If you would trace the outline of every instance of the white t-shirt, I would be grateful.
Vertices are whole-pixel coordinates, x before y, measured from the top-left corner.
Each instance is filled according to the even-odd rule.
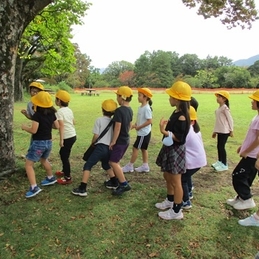
[[[189,132],[186,138],[186,144],[185,142],[186,148],[186,169],[193,169],[202,167],[207,165],[206,155],[203,143],[202,138],[201,132],[195,133],[192,125],[191,124]]]
[[[144,106],[140,106],[138,109],[137,117],[137,121],[136,122],[137,126],[141,125],[147,121],[148,119],[152,119],[152,111],[148,103]],[[149,134],[151,130],[151,124],[147,125],[149,126],[144,127],[137,131],[137,135],[140,136],[145,136]]]
[[[92,132],[95,134],[100,135],[103,130],[104,130],[111,120],[112,119],[106,116],[104,116],[96,119]],[[111,126],[107,132],[97,143],[98,144],[103,143],[101,144],[110,145],[112,139],[113,133],[113,126]]]
[[[74,116],[72,110],[68,107],[61,107],[56,113],[57,120],[62,120],[64,124],[64,139],[67,139],[76,136],[76,133],[74,125]]]

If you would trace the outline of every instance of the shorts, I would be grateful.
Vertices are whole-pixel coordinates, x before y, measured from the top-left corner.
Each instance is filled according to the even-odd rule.
[[[26,159],[34,162],[38,162],[41,158],[46,159],[48,158],[52,149],[52,140],[32,140],[28,152],[26,156]]]
[[[125,153],[129,145],[130,144],[122,145],[115,144],[112,149],[111,151],[110,158],[110,162],[118,163],[121,159]]]
[[[147,150],[151,137],[151,131],[148,135],[144,136],[137,136],[137,138],[134,144],[133,145],[134,148],[139,149]]]

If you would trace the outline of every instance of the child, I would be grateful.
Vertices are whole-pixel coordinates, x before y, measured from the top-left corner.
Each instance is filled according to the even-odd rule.
[[[70,94],[64,90],[60,90],[56,93],[56,97],[55,101],[56,105],[60,108],[56,114],[59,124],[60,141],[59,146],[60,144],[60,150],[59,152],[62,163],[62,171],[55,172],[57,176],[64,176],[63,178],[57,179],[57,183],[64,185],[72,183],[71,173],[71,169],[69,159],[72,147],[76,140],[76,133],[74,125],[75,124],[74,120],[74,116],[72,110],[68,107],[70,100]]]
[[[130,106],[130,102],[132,98],[133,94],[132,89],[126,86],[122,86],[116,91],[117,97],[117,101],[120,106],[116,110],[113,118],[114,124],[114,131],[111,143],[110,144],[111,153],[109,163],[112,168],[115,175],[119,182],[119,186],[111,193],[114,195],[122,195],[126,191],[130,191],[131,187],[126,180],[122,169],[119,163],[121,159],[126,151],[129,145],[130,138],[129,137],[129,131],[131,127],[131,124],[133,116],[133,112]],[[110,183],[110,180],[105,182],[105,186],[107,187],[107,183]]]
[[[169,208],[169,210],[163,212],[159,212],[158,215],[163,219],[169,220],[174,219],[183,219],[183,214],[181,209],[182,205],[183,191],[181,181],[181,174],[185,174],[185,141],[190,128],[190,123],[189,108],[191,97],[191,88],[186,82],[178,81],[173,84],[171,88],[166,90],[166,93],[170,95],[169,101],[171,106],[176,108],[173,112],[168,121],[167,121],[162,118],[160,121],[160,132],[166,137],[172,134],[173,144],[169,146],[163,145],[156,160],[156,164],[161,167],[161,170],[164,174],[164,179],[166,180],[167,190],[167,199],[161,203],[155,203],[156,207],[163,210]]]
[[[148,154],[147,149],[150,141],[151,135],[152,113],[152,109],[151,107],[152,103],[151,99],[152,95],[151,91],[147,88],[138,88],[138,100],[142,105],[138,108],[137,121],[131,128],[136,129],[137,133],[137,138],[133,146],[132,155],[129,163],[122,168],[123,172],[125,173],[134,171],[133,165],[137,158],[138,154],[138,150],[141,149],[142,155],[143,164],[139,167],[135,168],[135,172],[144,172],[146,173],[150,171],[148,164]]]
[[[109,160],[110,154],[109,145],[110,145],[113,133],[113,127],[111,126],[104,136],[95,144],[95,148],[93,152],[85,164],[83,170],[83,175],[81,183],[78,188],[73,189],[72,192],[74,195],[83,196],[87,196],[87,190],[86,192],[87,185],[92,167],[99,161],[103,162],[102,163],[102,168],[107,171],[110,177],[114,177],[114,174],[109,164]],[[117,107],[117,103],[111,99],[107,99],[102,104],[102,110],[103,116],[98,118],[95,122],[93,130],[93,134],[92,143],[94,143],[97,138],[110,122],[113,115]],[[106,185],[112,189],[118,187],[118,182],[116,181],[114,186],[108,184]]]
[[[229,99],[230,97],[228,92],[223,90],[215,93],[219,107],[215,112],[216,118],[215,126],[214,127],[214,131],[212,134],[212,138],[214,138],[217,136],[218,162],[212,164],[212,167],[217,171],[223,171],[228,170],[227,160],[227,156],[225,148],[226,143],[229,136],[233,137],[233,119],[230,112],[229,105]]]
[[[31,97],[37,94],[38,92],[43,91],[44,91],[44,88],[42,84],[38,82],[33,82],[29,85],[30,93]],[[23,109],[22,111],[21,109],[21,113],[27,118],[31,120],[32,116],[35,112],[34,111],[32,102],[30,101],[27,105],[27,110]]]
[[[183,209],[189,209],[192,207],[189,195],[190,191],[188,184],[193,174],[200,170],[199,169],[207,164],[206,158],[206,154],[205,152],[201,134],[199,125],[197,121],[197,115],[195,110],[191,105],[189,110],[191,123],[190,129],[188,134],[186,138],[186,171],[182,176],[183,200]]]
[[[252,99],[252,110],[257,111],[257,115],[253,118],[248,130],[245,138],[241,146],[237,149],[237,153],[242,157],[238,164],[235,168],[232,174],[232,183],[237,195],[234,199],[228,199],[226,203],[236,208],[234,209],[240,210],[249,209],[255,207],[255,204],[251,192],[251,186],[255,178],[257,173],[257,169],[255,168],[257,157],[258,152],[259,154],[259,90],[258,90],[248,97]]]
[[[52,185],[56,182],[56,178],[53,175],[51,166],[47,159],[51,151],[52,147],[52,138],[51,134],[53,122],[56,128],[59,128],[59,125],[55,115],[56,110],[53,106],[50,94],[46,92],[42,91],[36,95],[31,98],[34,108],[35,112],[31,118],[32,122],[31,127],[24,126],[23,124],[21,128],[31,134],[32,134],[32,141],[29,148],[26,158],[25,167],[28,179],[31,185],[29,191],[25,194],[26,198],[31,198],[38,194],[42,190],[37,186],[35,174],[33,166],[35,162],[40,161],[46,170],[47,176],[41,183],[42,186]]]

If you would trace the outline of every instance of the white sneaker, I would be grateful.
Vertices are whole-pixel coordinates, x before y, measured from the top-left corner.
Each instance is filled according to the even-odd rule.
[[[219,163],[222,163],[219,161],[214,162],[216,163],[211,164],[211,167],[215,168],[215,167],[219,165]]]
[[[139,167],[135,168],[136,173],[137,172],[139,172],[144,173],[142,172],[147,173],[150,171],[150,168],[147,166],[142,165]]]
[[[254,198],[252,198],[245,200],[239,199],[239,201],[233,205],[234,208],[238,210],[243,210],[247,209],[254,208],[256,205],[253,199]]]
[[[239,203],[239,199],[236,195],[233,199],[227,199],[226,203],[231,206],[233,207],[238,201]]]
[[[228,170],[228,166],[223,164],[224,163],[219,162],[221,163],[219,165],[215,167],[215,170],[219,172]]]
[[[175,203],[170,201],[166,198],[163,202],[159,203],[156,203],[155,206],[157,208],[163,210],[170,208],[174,207],[173,206],[173,203]]]
[[[134,169],[132,164],[131,166],[128,162],[128,164],[123,167],[122,166],[123,173],[129,173],[130,171],[130,173],[134,172]]]
[[[254,215],[250,215],[252,216],[246,218],[242,220],[239,220],[238,223],[243,226],[255,226],[259,227],[259,220],[255,219]]]
[[[169,210],[163,212],[159,212],[158,215],[161,218],[167,220],[177,219],[178,220],[183,219],[183,214],[181,209],[178,213],[175,213],[173,209],[170,208]]]

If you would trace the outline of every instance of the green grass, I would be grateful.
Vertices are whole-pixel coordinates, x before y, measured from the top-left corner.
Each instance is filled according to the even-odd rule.
[[[57,185],[46,187],[42,187],[43,191],[31,200],[24,197],[29,185],[24,168],[24,159],[20,156],[26,154],[30,139],[30,135],[21,130],[21,123],[30,123],[19,111],[26,106],[27,99],[24,103],[15,103],[14,129],[15,151],[17,158],[17,172],[0,180],[0,257],[5,259],[14,258],[81,258],[85,259],[108,258],[114,259],[157,258],[167,259],[176,258],[243,258],[248,259],[253,258],[259,248],[259,235],[258,228],[239,226],[237,222],[239,218],[243,218],[251,214],[255,209],[248,211],[236,211],[225,204],[225,200],[235,195],[231,182],[231,172],[240,158],[236,153],[238,146],[242,143],[251,120],[256,113],[251,110],[250,100],[247,94],[232,94],[230,102],[231,111],[235,122],[234,137],[229,139],[227,146],[229,165],[229,171],[220,173],[213,172],[209,165],[217,160],[216,140],[211,138],[214,124],[214,112],[218,107],[214,94],[194,94],[200,105],[198,109],[198,118],[207,155],[208,165],[199,171],[193,178],[195,187],[194,191],[193,208],[189,211],[184,213],[184,219],[180,221],[163,221],[157,217],[158,210],[154,207],[155,203],[164,199],[166,194],[165,183],[159,169],[155,164],[155,160],[161,146],[161,136],[158,125],[161,117],[168,118],[173,109],[169,104],[167,95],[161,92],[154,94],[153,103],[153,123],[151,144],[149,150],[149,163],[152,170],[149,174],[142,174],[134,173],[126,175],[132,187],[132,191],[124,194],[122,198],[113,197],[109,191],[102,185],[107,176],[98,163],[93,169],[88,186],[88,196],[84,198],[71,195],[71,189],[80,183],[83,165],[82,154],[89,144],[92,137],[92,129],[95,119],[101,115],[101,102],[106,99],[116,97],[113,92],[104,91],[98,96],[82,96],[78,94],[73,94],[70,106],[74,112],[76,122],[77,140],[73,148],[71,156],[73,183],[68,186]],[[61,169],[61,164],[58,153],[58,131],[53,131],[53,148],[50,158],[54,172]],[[45,172],[37,162],[35,168],[38,184],[45,176]],[[253,188],[254,198],[258,204],[259,186],[256,178]],[[135,93],[131,105],[136,115],[139,104]],[[130,147],[121,162],[122,166],[128,162],[132,151]],[[131,131],[131,144],[136,139],[136,133]],[[141,155],[136,162],[136,166],[141,165]]]

